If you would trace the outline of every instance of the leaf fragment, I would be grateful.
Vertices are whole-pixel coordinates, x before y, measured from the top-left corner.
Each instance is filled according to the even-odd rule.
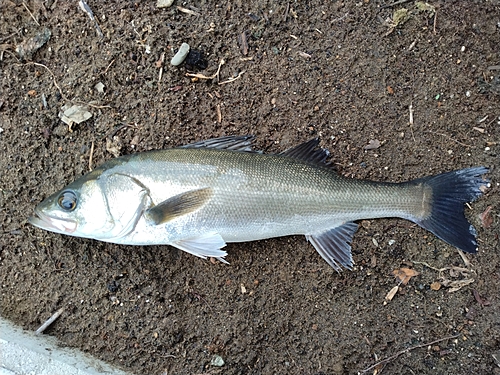
[[[419,273],[415,270],[403,267],[403,268],[398,269],[393,271],[394,276],[397,278],[405,285],[410,281],[411,277],[413,277],[419,275]]]
[[[436,281],[430,284],[430,286],[431,290],[438,291],[441,287],[442,286],[440,282]]]

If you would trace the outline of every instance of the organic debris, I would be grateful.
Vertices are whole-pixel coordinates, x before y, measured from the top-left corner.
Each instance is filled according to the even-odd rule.
[[[208,67],[208,63],[206,59],[205,59],[202,51],[194,49],[191,49],[188,54],[185,60],[185,65],[187,69],[193,71],[206,69]]]
[[[123,142],[121,140],[118,136],[114,136],[111,140],[111,138],[106,138],[106,150],[112,154],[113,156],[118,157],[120,156],[120,153],[123,146]]]
[[[487,306],[491,304],[491,302],[486,298],[481,296],[477,290],[473,289],[472,291],[475,299],[482,307]]]
[[[478,215],[481,221],[482,226],[487,229],[488,228],[493,224],[493,217],[491,214],[492,206],[488,206],[484,212]]]
[[[436,11],[435,7],[426,2],[418,1],[415,4],[416,7],[418,11],[422,11],[422,12],[426,11],[429,12],[429,18],[433,16],[435,16],[434,15]]]
[[[430,286],[431,290],[438,291],[442,286],[440,282],[436,281],[430,284]]]
[[[411,277],[413,277],[419,275],[419,273],[413,269],[405,268],[404,267],[393,271],[394,276],[400,280],[403,285],[405,285],[410,281]]]
[[[387,294],[385,298],[386,301],[391,301],[394,297],[396,293],[397,293],[399,289],[399,285],[394,287],[387,293]],[[385,301],[384,304],[386,303]]]

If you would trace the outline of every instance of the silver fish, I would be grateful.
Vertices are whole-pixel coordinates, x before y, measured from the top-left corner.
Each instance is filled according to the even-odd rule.
[[[28,220],[33,225],[53,232],[120,244],[137,245],[167,244],[203,258],[214,257],[223,261],[227,254],[222,248],[229,242],[243,242],[283,236],[304,234],[323,258],[336,270],[353,267],[350,243],[357,228],[356,220],[389,217],[397,217],[409,220],[428,230],[446,242],[466,252],[477,252],[476,231],[464,216],[464,203],[477,199],[488,184],[481,176],[489,171],[482,166],[455,171],[402,183],[384,183],[350,179],[339,176],[325,163],[329,152],[318,147],[317,138],[279,154],[269,155],[251,151],[252,136],[219,138],[170,149],[133,154],[110,160],[46,199],[35,208],[35,216]]]

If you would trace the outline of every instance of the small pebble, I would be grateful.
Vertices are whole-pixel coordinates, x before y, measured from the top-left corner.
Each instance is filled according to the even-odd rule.
[[[211,365],[217,367],[222,367],[225,363],[221,356],[216,355],[212,358],[211,363]]]
[[[99,93],[104,93],[104,87],[105,87],[103,83],[102,82],[98,82],[94,87]]]
[[[190,50],[190,46],[186,43],[182,43],[182,44],[178,51],[174,56],[171,61],[171,65],[176,66],[180,65],[186,58]]]
[[[157,3],[157,8],[166,8],[170,7],[173,4],[174,0],[158,0]]]

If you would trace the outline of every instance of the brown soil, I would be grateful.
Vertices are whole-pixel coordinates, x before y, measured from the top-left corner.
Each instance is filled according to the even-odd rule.
[[[4,0],[0,6],[1,81],[0,104],[0,239],[1,315],[32,331],[62,306],[66,312],[46,331],[69,346],[76,347],[117,366],[139,374],[354,374],[403,350],[421,345],[377,368],[387,374],[500,374],[492,354],[500,352],[499,150],[500,134],[500,3],[496,1],[470,2],[431,1],[437,12],[418,11],[413,1],[385,9],[375,0],[353,2],[307,1],[276,2],[263,0],[210,2],[186,0],[166,9],[156,9],[156,1],[89,1],[105,36],[101,40],[88,16],[79,9],[76,1],[39,1],[25,1],[39,27],[19,0]],[[468,256],[472,264],[465,273],[437,268],[466,267],[457,250],[405,220],[388,219],[363,222],[352,243],[356,269],[336,274],[301,236],[227,246],[230,265],[201,260],[167,246],[131,247],[59,235],[33,228],[26,221],[39,201],[89,170],[91,147],[94,166],[113,157],[107,150],[107,140],[122,144],[121,154],[180,145],[197,140],[232,134],[255,134],[258,148],[275,153],[319,135],[342,175],[383,181],[401,181],[479,164],[491,168],[492,189],[466,212],[478,230],[480,253]],[[238,80],[220,85],[214,80],[193,81],[185,76],[186,67],[173,68],[168,62],[183,41],[204,52],[209,66],[201,74],[212,75],[223,58],[220,82],[240,74]],[[69,130],[57,115],[66,102],[92,104],[93,118]],[[22,61],[13,48],[47,27],[52,38],[40,49]],[[384,297],[398,283],[391,272],[405,266],[420,272],[385,305]],[[453,293],[447,286],[435,291],[429,286],[441,276],[452,281],[474,280]],[[386,20],[404,6],[410,11],[408,20],[391,29]],[[491,205],[493,224],[486,229],[477,216]],[[239,38],[245,32],[249,50],[244,56]],[[217,354],[226,362],[222,368],[209,364]],[[378,149],[364,150],[370,139],[382,142]],[[163,53],[166,61],[160,81],[158,63]],[[197,15],[182,13],[176,5],[196,11]],[[103,94],[93,88],[99,81],[106,86]],[[413,124],[409,123],[409,106],[413,106]],[[425,343],[457,335],[434,344]]]

